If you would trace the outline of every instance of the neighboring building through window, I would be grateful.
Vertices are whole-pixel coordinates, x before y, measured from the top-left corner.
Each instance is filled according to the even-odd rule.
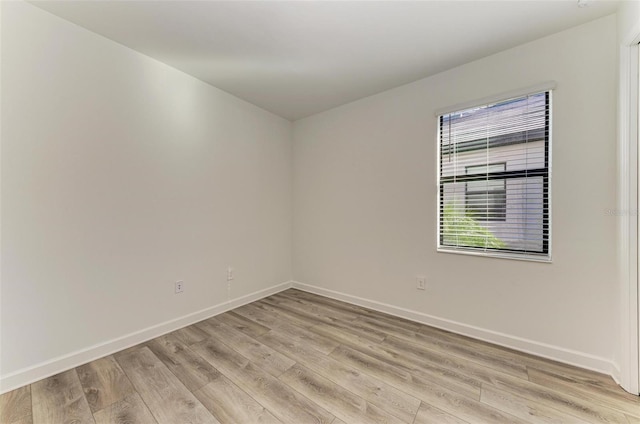
[[[440,115],[439,120],[439,250],[545,260],[550,259],[550,114],[551,92],[546,91]]]
[[[483,221],[506,221],[506,186],[505,179],[466,181],[466,191],[465,195],[466,205],[466,213],[476,220]],[[500,164],[466,166],[466,175],[477,175],[475,174],[489,175],[495,172],[504,172],[506,169],[506,163]]]

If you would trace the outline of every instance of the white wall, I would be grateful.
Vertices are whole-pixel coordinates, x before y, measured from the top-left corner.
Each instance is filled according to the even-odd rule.
[[[630,36],[634,36],[640,22],[640,1],[636,0],[621,1],[617,15],[618,17],[618,32],[620,41],[626,40]]]
[[[319,289],[362,298],[425,314],[425,320],[492,340],[608,372],[615,344],[617,287],[616,218],[604,212],[616,208],[616,17],[611,16],[589,23],[294,123],[294,279]],[[436,253],[436,109],[538,84],[550,80],[558,82],[553,96],[552,264]],[[428,291],[416,291],[415,276],[427,275]]]
[[[24,3],[2,2],[2,129],[1,196],[2,203],[1,374],[6,377],[29,369],[122,336],[291,280],[291,123],[156,61]],[[227,292],[226,266],[234,266],[237,277]],[[186,292],[174,295],[174,280],[184,279]]]

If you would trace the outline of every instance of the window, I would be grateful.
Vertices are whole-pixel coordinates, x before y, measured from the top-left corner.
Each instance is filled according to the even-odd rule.
[[[546,260],[550,260],[550,113],[551,91],[545,91],[439,115],[439,206],[438,251],[482,254],[492,256]]]
[[[481,221],[506,221],[506,187],[505,180],[480,180],[466,182],[466,191],[465,195],[466,205],[466,213],[475,219]],[[506,163],[500,164],[482,165],[466,166],[466,175],[485,174],[495,172],[502,172],[506,170]]]

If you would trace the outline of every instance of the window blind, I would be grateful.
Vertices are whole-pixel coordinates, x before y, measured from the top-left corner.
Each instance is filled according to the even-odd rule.
[[[544,91],[439,115],[439,229],[439,250],[528,258],[542,260],[550,260],[550,157],[551,91]]]

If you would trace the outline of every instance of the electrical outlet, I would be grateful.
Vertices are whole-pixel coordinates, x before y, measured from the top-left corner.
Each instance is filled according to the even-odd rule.
[[[417,277],[416,278],[417,283],[416,288],[419,290],[426,290],[426,277],[422,276],[419,276]]]
[[[234,272],[233,268],[229,267],[228,266],[227,273],[227,281],[232,281],[234,278]]]
[[[176,294],[181,293],[184,291],[184,282],[181,280],[175,282],[175,292]]]

